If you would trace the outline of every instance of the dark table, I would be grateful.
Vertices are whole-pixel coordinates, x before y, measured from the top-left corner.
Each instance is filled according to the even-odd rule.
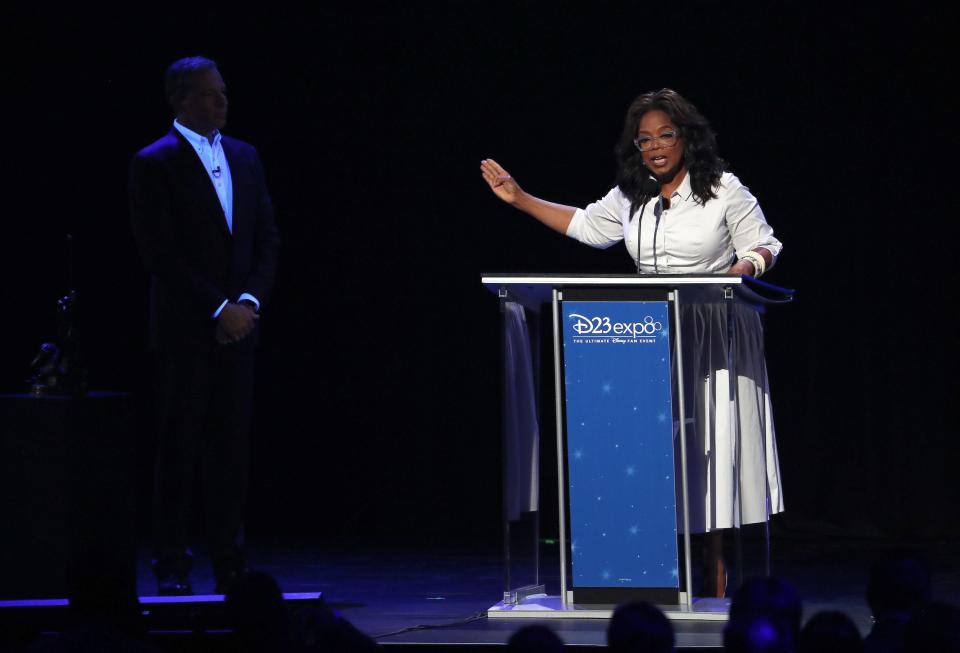
[[[136,440],[131,395],[117,392],[91,392],[82,397],[0,394],[0,599],[67,596],[68,582],[77,572],[90,574],[102,564],[133,584],[135,577],[136,531]]]

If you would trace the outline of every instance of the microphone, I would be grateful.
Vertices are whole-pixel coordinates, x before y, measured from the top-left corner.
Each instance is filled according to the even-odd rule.
[[[659,181],[654,176],[650,175],[641,182],[641,191],[642,195],[652,198],[653,197],[660,193],[661,185]]]

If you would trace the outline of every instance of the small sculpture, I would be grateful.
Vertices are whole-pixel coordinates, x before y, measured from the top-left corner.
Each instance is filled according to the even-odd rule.
[[[57,315],[59,324],[57,341],[44,343],[30,364],[32,373],[28,380],[31,394],[38,396],[63,395],[82,396],[87,392],[87,371],[81,364],[81,357],[78,334],[76,326],[77,294],[76,290],[70,290],[67,295],[60,298],[57,303]],[[72,236],[68,236],[68,261],[70,286],[72,284]]]

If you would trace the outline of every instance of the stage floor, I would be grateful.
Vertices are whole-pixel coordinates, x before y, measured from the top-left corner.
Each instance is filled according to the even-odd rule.
[[[605,644],[606,619],[487,619],[484,613],[502,598],[502,565],[499,551],[477,550],[469,545],[397,545],[380,541],[350,542],[252,539],[249,548],[251,568],[272,574],[286,593],[322,591],[325,601],[361,630],[385,644],[504,644],[512,633],[527,623],[543,623],[554,629],[568,645],[592,646]],[[908,546],[923,551],[932,562],[935,598],[960,605],[960,574],[953,559],[960,543],[952,541],[896,542],[874,539],[806,538],[774,541],[773,572],[794,584],[803,597],[805,619],[822,610],[839,610],[848,614],[866,634],[872,622],[864,597],[868,568],[871,560],[887,548]],[[723,622],[703,623],[675,622],[678,648],[719,647],[721,643]],[[198,550],[193,580],[197,594],[213,592],[214,582],[204,553]],[[155,584],[149,569],[149,554],[145,547],[141,552],[137,587],[141,596],[155,594]],[[549,594],[558,594],[557,572],[545,562],[544,580]]]

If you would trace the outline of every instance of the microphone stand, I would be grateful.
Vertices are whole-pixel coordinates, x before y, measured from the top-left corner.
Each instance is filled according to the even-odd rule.
[[[636,262],[637,274],[641,274],[640,267],[640,254],[641,240],[642,220],[646,205],[655,196],[659,197],[661,185],[651,174],[641,183],[641,198],[643,201],[638,219],[637,236],[637,257]],[[655,228],[653,244],[655,273],[656,271],[656,240],[657,230],[659,223],[659,214],[657,214],[657,221]],[[657,204],[660,205],[659,199]]]

